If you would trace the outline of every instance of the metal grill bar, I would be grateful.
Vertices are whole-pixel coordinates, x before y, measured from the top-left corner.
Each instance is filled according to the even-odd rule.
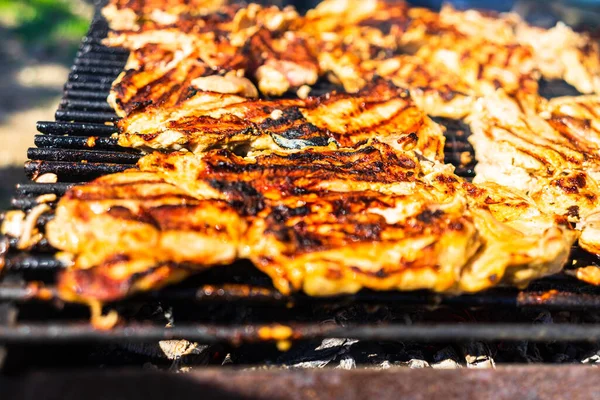
[[[81,51],[79,51],[76,56],[77,58],[88,59],[94,59],[98,60],[98,59],[114,61],[119,61],[125,63],[126,59],[127,59],[127,55],[120,54],[104,53],[88,53]]]
[[[72,99],[82,99],[97,100],[101,100],[105,101],[107,97],[107,93],[95,91],[78,90],[74,89],[72,90],[66,90],[64,94],[65,98]]]
[[[32,208],[39,204],[35,198],[31,197],[15,197],[11,199],[11,206],[16,209],[27,210],[31,209]],[[55,202],[50,202],[52,203],[45,203],[51,206],[53,206]],[[39,223],[39,218],[38,221]]]
[[[68,81],[65,85],[65,89],[70,90],[92,90],[100,92],[106,92],[107,97],[112,83],[108,83],[86,82],[78,82]]]
[[[96,150],[118,150],[122,153],[127,154],[137,153],[135,150],[122,148],[117,144],[117,140],[109,137],[83,136],[65,136],[43,135],[36,135],[34,139],[34,144],[40,148],[46,148],[59,150],[60,149],[85,149],[89,151],[92,148]]]
[[[117,128],[115,126],[99,124],[75,122],[67,122],[41,121],[37,123],[37,130],[42,133],[48,134],[65,135],[75,135],[79,134],[94,135],[110,135],[116,132]]]
[[[68,121],[91,122],[114,122],[119,119],[117,115],[113,112],[92,112],[69,110],[57,110],[55,114],[56,121]]]
[[[52,255],[42,254],[37,254],[33,255],[25,253],[21,253],[15,256],[7,258],[5,264],[5,268],[9,271],[38,270],[57,271],[63,268],[63,264]],[[16,290],[17,287],[26,288],[21,285],[12,285],[0,284],[0,300],[21,301],[19,296],[11,297],[15,294],[10,290]]]
[[[20,324],[13,326],[0,326],[0,343],[34,343],[104,341],[137,342],[182,339],[204,343],[230,342],[235,344],[245,342],[269,342],[294,339],[354,338],[359,340],[382,341],[408,341],[431,342],[462,341],[519,341],[523,340],[543,342],[552,341],[572,341],[595,342],[600,340],[600,325],[558,324],[540,324],[534,325],[512,324],[445,324],[423,325],[403,325],[395,324],[379,326],[375,325],[339,326],[334,325],[312,324],[287,326],[277,325],[235,325],[229,326],[205,324],[199,325],[181,325],[171,328],[149,325],[133,324],[108,330],[98,330],[85,323],[66,324]]]
[[[111,76],[94,75],[88,74],[84,74],[71,72],[69,75],[69,80],[76,82],[83,82],[98,83],[111,85],[115,77]]]
[[[363,290],[357,294],[315,298],[300,294],[284,295],[272,288],[242,284],[225,284],[215,285],[209,284],[194,288],[183,287],[172,287],[157,291],[137,295],[138,300],[156,299],[163,300],[176,300],[188,303],[195,302],[241,301],[250,303],[258,301],[274,305],[287,306],[291,304],[363,304],[367,303],[400,306],[433,306],[478,307],[529,308],[541,308],[555,310],[575,310],[596,309],[600,307],[600,296],[596,295],[554,290],[538,291],[521,291],[496,289],[476,294],[455,296],[423,292],[395,292],[383,293]],[[28,301],[34,298],[45,301],[52,300],[58,292],[54,286],[44,286],[34,282],[26,285],[0,284],[0,301],[10,301],[19,302]],[[6,268],[11,271],[56,271],[64,267],[58,260],[48,256],[38,256],[20,255],[7,261]]]
[[[54,254],[57,250],[51,246],[48,242],[46,238],[42,238],[42,239],[28,250],[34,253],[50,253]],[[14,249],[18,249],[18,239],[14,238],[9,238],[8,240],[10,248]],[[5,261],[6,263],[10,261]]]
[[[26,183],[18,184],[16,188],[16,194],[21,196],[28,195],[40,195],[50,193],[62,196],[66,191],[69,188],[74,184],[72,183],[59,182],[55,183]]]
[[[121,48],[111,47],[107,47],[100,44],[85,43],[80,46],[80,51],[83,53],[93,53],[100,54],[104,55],[106,53],[116,55],[120,55],[126,57],[128,54],[128,50]]]
[[[122,70],[123,66],[123,62],[119,60],[116,61],[114,60],[95,59],[91,58],[79,58],[75,60],[75,65],[80,66],[95,66],[109,68],[119,68],[119,74]]]
[[[60,102],[59,107],[63,108],[76,109],[86,111],[91,111],[95,110],[113,112],[112,108],[104,99],[96,101],[94,100],[81,100],[65,99]]]
[[[30,179],[34,179],[43,174],[48,173],[55,173],[61,181],[68,182],[76,182],[94,179],[100,176],[123,171],[127,169],[132,168],[131,164],[114,164],[92,163],[80,163],[53,161],[42,161],[37,160],[33,161],[29,161],[25,163],[25,172]]]
[[[122,72],[123,69],[122,66],[116,67],[100,67],[93,65],[76,65],[71,68],[72,73],[86,74],[90,74],[108,76],[112,77],[113,79]]]
[[[85,150],[59,149],[31,148],[27,152],[28,158],[35,160],[62,161],[66,161],[79,162],[84,161],[96,163],[136,164],[140,156],[137,154],[126,152],[105,151]]]

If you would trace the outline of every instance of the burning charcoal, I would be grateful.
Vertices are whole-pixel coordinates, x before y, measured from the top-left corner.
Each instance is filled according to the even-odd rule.
[[[230,353],[227,353],[221,364],[222,365],[226,365],[233,364],[233,361]]]
[[[316,348],[314,342],[307,343],[303,346],[297,346],[294,350],[284,353],[278,360],[278,362],[291,367],[298,368],[322,368],[349,351],[350,346],[358,341],[357,340],[340,338],[325,338]]]
[[[339,365],[336,368],[349,370],[347,369],[352,369],[356,368],[356,363],[354,359],[348,354],[346,354],[341,357]]]
[[[598,353],[597,353],[585,358],[582,361],[583,364],[600,365],[600,354]]]
[[[207,349],[208,349],[209,345],[202,345],[195,342],[191,342],[186,340],[163,340],[158,343],[160,348],[168,360],[176,360],[180,359],[185,356],[197,355],[204,354]]]
[[[362,365],[365,364],[380,368],[385,361],[389,362],[389,357],[390,353],[386,347],[378,343],[358,342],[353,345],[350,349],[350,353],[352,357],[357,363]]]
[[[406,364],[407,367],[415,369],[418,368],[429,368],[430,366],[428,362],[424,360],[418,359],[410,359]]]
[[[450,345],[438,351],[433,357],[434,362],[431,366],[436,369],[449,369],[462,368],[458,361],[459,358],[455,350]]]
[[[460,346],[462,353],[465,358],[467,368],[495,368],[495,363],[492,357],[491,352],[489,348],[485,343],[479,342],[471,342]]]

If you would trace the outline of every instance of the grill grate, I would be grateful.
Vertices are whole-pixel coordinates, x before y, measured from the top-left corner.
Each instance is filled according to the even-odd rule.
[[[42,121],[36,126],[41,134],[35,137],[35,148],[29,148],[25,171],[31,179],[46,173],[55,173],[60,181],[56,183],[26,183],[18,185],[12,203],[14,208],[27,210],[37,205],[36,197],[43,194],[61,195],[74,183],[87,181],[99,176],[131,168],[140,156],[136,151],[119,147],[112,135],[116,130],[112,124],[118,118],[105,101],[112,83],[124,65],[128,54],[124,50],[102,47],[100,40],[107,32],[107,23],[98,16],[93,20],[88,36],[84,38],[65,87],[64,96],[56,115],[56,121]],[[512,289],[496,289],[472,295],[447,296],[423,292],[397,293],[381,293],[366,291],[353,295],[316,299],[301,295],[285,296],[275,291],[264,276],[251,275],[250,282],[243,283],[247,272],[239,276],[226,270],[218,279],[220,283],[195,285],[194,281],[126,300],[125,305],[157,301],[175,301],[205,305],[239,303],[246,307],[280,307],[294,320],[295,311],[308,305],[385,304],[402,307],[422,307],[503,308],[567,310],[600,310],[600,290],[572,279],[567,272],[537,281],[524,291]],[[340,326],[327,326],[309,321],[294,324],[284,337],[292,339],[335,337],[351,337],[367,340],[405,340],[438,341],[478,340],[600,341],[600,324],[564,324],[534,325],[527,323],[428,323],[406,324],[395,322],[385,325],[371,324]],[[0,342],[30,343],[56,341],[145,341],[179,337],[210,343],[216,341],[247,342],[282,339],[282,335],[270,334],[277,325],[279,313],[266,322],[245,321],[224,325],[211,322],[183,324],[171,329],[134,321],[109,331],[97,331],[78,317],[72,319],[68,313],[65,318],[24,321],[0,326]],[[52,249],[44,239],[28,252],[15,251],[17,243],[12,238],[4,262],[4,279],[0,281],[0,301],[16,305],[55,302],[54,274],[62,268],[62,264],[54,258]],[[468,178],[474,176],[473,163],[461,164],[462,153],[473,155],[473,149],[467,141],[469,130],[462,123],[445,119],[436,119],[447,128],[446,160],[456,165],[458,174]],[[541,86],[545,96],[573,94],[573,89],[562,84],[545,83]],[[579,265],[597,264],[596,258],[574,249],[573,254]],[[43,215],[37,222],[42,229],[53,215]],[[223,274],[237,282],[222,283]],[[207,274],[219,275],[218,270]],[[291,313],[287,307],[294,305]]]

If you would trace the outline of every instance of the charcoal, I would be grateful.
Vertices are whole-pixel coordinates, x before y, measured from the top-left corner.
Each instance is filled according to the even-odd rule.
[[[428,362],[424,360],[418,359],[410,359],[405,365],[409,368],[414,368],[412,369],[421,368],[429,368],[430,366]]]
[[[346,354],[344,355],[343,355],[339,362],[339,365],[335,368],[342,369],[346,369],[344,370],[352,369],[356,368],[356,361],[350,355]]]
[[[430,365],[435,369],[450,369],[463,368],[459,363],[459,358],[456,352],[453,347],[447,346],[437,352],[433,357],[434,363]]]
[[[495,362],[492,356],[489,346],[482,342],[470,342],[472,343],[467,343],[460,346],[463,355],[466,363],[467,368],[495,368]]]

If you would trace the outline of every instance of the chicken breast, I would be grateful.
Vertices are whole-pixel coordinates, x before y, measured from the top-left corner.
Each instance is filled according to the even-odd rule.
[[[571,28],[560,22],[554,27],[546,30],[523,24],[519,25],[517,31],[517,39],[519,43],[526,44],[533,48],[538,67],[546,79],[563,79],[582,93],[587,94],[595,93],[600,95],[600,45],[586,34],[574,32]]]
[[[125,118],[118,123],[120,129],[119,142],[121,146],[149,149],[187,149],[195,153],[214,147],[244,147],[248,150],[276,149],[287,148],[293,150],[308,146],[325,146],[332,144],[343,147],[351,147],[373,138],[387,143],[400,150],[416,149],[425,157],[432,160],[442,160],[444,140],[442,129],[422,112],[411,100],[407,92],[382,79],[377,79],[355,95],[336,93],[304,100],[247,101],[241,97],[202,92],[173,107],[154,108]]]
[[[470,117],[470,125],[473,133],[469,139],[474,146],[478,163],[474,182],[491,181],[527,193],[544,213],[577,223],[582,232],[580,246],[595,252],[599,238],[595,233],[595,223],[590,223],[590,230],[586,232],[586,218],[592,218],[598,211],[598,186],[599,156],[597,136],[594,132],[594,123],[589,120],[597,106],[595,97],[552,100],[548,105],[542,105],[546,110],[539,114],[522,112],[516,103],[499,92],[494,96],[481,100],[479,112]]]
[[[190,15],[205,14],[214,12],[227,3],[226,0],[137,0],[110,0],[106,6],[102,9],[102,14],[107,20],[111,29],[116,30],[138,30],[145,21],[151,21],[158,24],[167,25],[174,23],[182,14]]]
[[[245,221],[225,202],[217,200],[208,201],[194,198],[160,178],[157,174],[132,170],[126,172],[105,176],[85,185],[72,188],[61,199],[56,209],[55,218],[47,224],[46,235],[51,245],[69,254],[74,263],[60,275],[58,286],[61,297],[68,301],[89,302],[97,301],[106,302],[116,300],[140,291],[159,288],[167,284],[181,280],[193,272],[211,266],[230,263],[236,258],[240,238],[245,229]]]

